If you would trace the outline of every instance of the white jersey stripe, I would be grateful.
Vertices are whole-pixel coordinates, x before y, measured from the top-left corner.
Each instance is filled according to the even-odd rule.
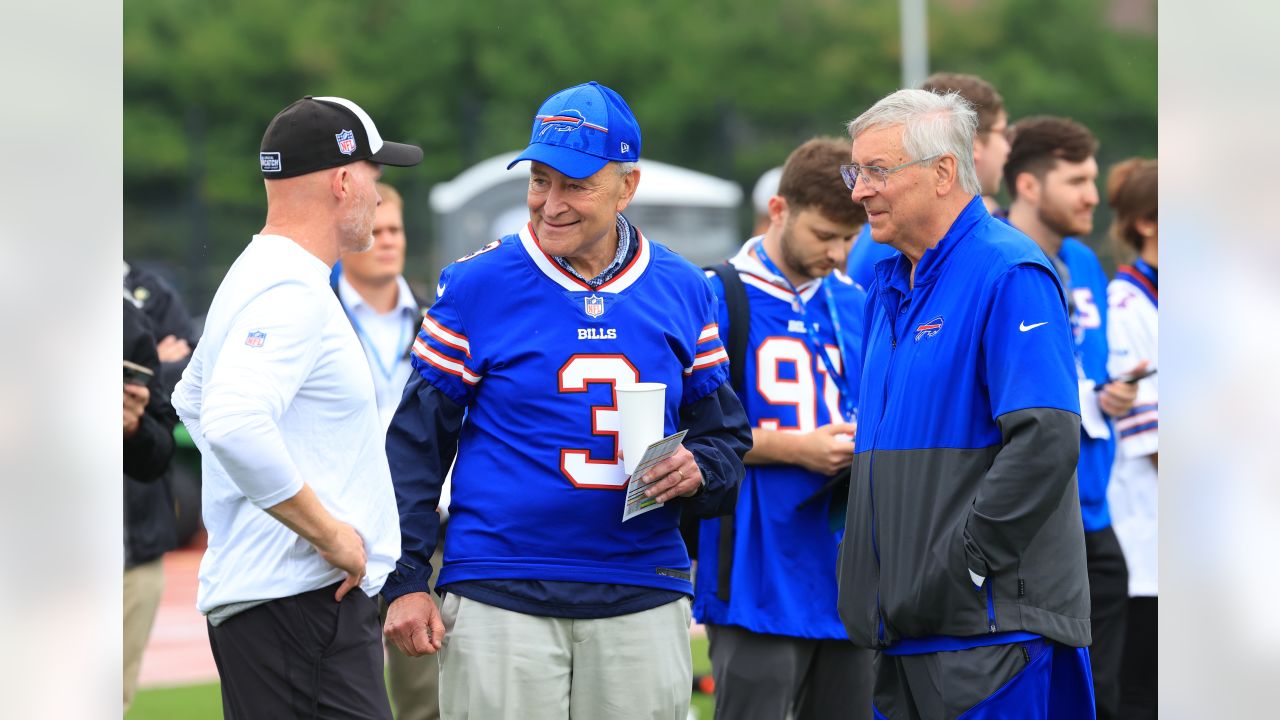
[[[716,365],[721,363],[728,362],[729,359],[726,352],[722,347],[715,350],[695,356],[695,360],[691,369],[700,369]]]
[[[1117,430],[1124,430],[1154,421],[1158,421],[1158,411],[1154,410],[1139,414],[1126,417],[1115,421]]]
[[[436,353],[419,338],[415,341],[413,349],[415,354],[421,359],[441,371],[460,377],[465,382],[472,385],[477,384],[481,378],[469,370],[461,363],[449,359]]]
[[[792,302],[796,296],[793,293],[748,273],[740,273],[740,276],[744,283],[758,289],[775,298],[788,302]]]
[[[424,315],[422,329],[444,345],[464,352],[470,357],[469,342],[467,338],[440,325],[428,315]]]

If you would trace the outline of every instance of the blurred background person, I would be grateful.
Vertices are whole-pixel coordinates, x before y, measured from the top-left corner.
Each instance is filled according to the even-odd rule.
[[[341,270],[337,275],[335,291],[368,359],[374,382],[378,407],[385,428],[398,406],[403,388],[412,370],[408,355],[425,307],[403,276],[406,254],[406,237],[403,220],[403,199],[396,188],[379,182],[376,187],[383,201],[377,207],[373,229],[373,246],[362,252],[347,252],[342,255]]]
[[[169,282],[158,274],[125,261],[124,266],[124,293],[143,311],[150,323],[157,341],[157,354],[162,367],[158,378],[167,395],[171,395],[174,388],[186,366],[199,335],[198,330],[180,295]]]
[[[1099,197],[1096,185],[1098,141],[1086,127],[1066,117],[1037,116],[1017,122],[1004,174],[1011,197],[1007,221],[1034,240],[1056,269],[1068,296],[1081,407],[1081,443],[1078,467],[1078,484],[1086,547],[1091,602],[1092,642],[1089,649],[1099,719],[1117,718],[1120,671],[1128,593],[1128,573],[1107,505],[1107,490],[1116,448],[1111,418],[1125,417],[1133,407],[1137,389],[1133,384],[1109,380],[1107,331],[1106,275],[1094,251],[1075,238],[1090,234]]]
[[[161,370],[155,342],[147,317],[127,295],[123,303],[123,359],[151,370],[153,376],[127,372],[124,387],[123,458],[124,488],[123,665],[123,699],[126,712],[135,694],[142,655],[157,613],[164,586],[163,554],[176,546],[176,522],[169,488],[162,479],[169,466],[175,447],[173,432],[177,417],[169,402],[169,397],[155,377]]]
[[[1153,374],[1137,382],[1137,398],[1130,412],[1114,421],[1119,445],[1107,495],[1115,533],[1124,552],[1129,578],[1128,614],[1121,668],[1119,717],[1127,719],[1156,718],[1157,690],[1158,505],[1159,501],[1158,462],[1158,377]],[[1150,369],[1158,367],[1158,171],[1156,159],[1130,158],[1112,167],[1107,182],[1108,202],[1115,214],[1110,230],[1112,238],[1134,256],[1132,264],[1120,266],[1108,289],[1110,359],[1108,368],[1114,376],[1129,371],[1136,361],[1147,360]]]
[[[361,343],[372,374],[379,413],[384,431],[398,406],[404,386],[412,371],[409,354],[425,308],[403,275],[407,243],[403,217],[404,201],[397,189],[385,183],[375,186],[382,200],[376,210],[373,228],[373,245],[366,251],[344,253],[335,276],[335,292]],[[439,664],[436,654],[410,658],[388,642],[387,663],[390,694],[397,720],[434,720],[439,718],[438,692]],[[437,572],[440,564],[441,543],[430,560]],[[382,617],[385,621],[385,603],[379,598]]]
[[[978,127],[973,143],[974,163],[981,189],[983,202],[990,213],[998,208],[996,197],[1000,187],[1003,169],[1009,150],[1009,143],[1005,135],[1008,118],[1003,99],[995,87],[982,78],[971,74],[939,72],[927,77],[920,89],[941,94],[955,92],[969,102],[978,115]],[[871,238],[870,226],[866,224],[855,241],[848,257],[847,274],[866,289],[874,277],[874,263],[897,253],[890,246],[877,243]]]
[[[778,166],[765,171],[758,179],[753,188],[751,195],[754,223],[750,236],[754,237],[764,234],[772,223],[769,208],[770,201],[777,193],[779,184],[783,171],[783,166]]]

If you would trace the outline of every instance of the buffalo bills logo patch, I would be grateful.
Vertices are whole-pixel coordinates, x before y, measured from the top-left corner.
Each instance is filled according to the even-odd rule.
[[[349,156],[353,154],[356,149],[356,142],[352,130],[343,130],[335,135],[339,150],[343,154]]]
[[[245,344],[250,347],[260,347],[264,346],[266,334],[260,331],[251,331],[248,335],[245,341]]]
[[[584,310],[589,317],[596,318],[601,316],[605,309],[604,299],[600,296],[594,294],[584,298]]]
[[[918,325],[915,331],[915,342],[919,342],[922,338],[935,336],[940,332],[944,321],[942,316],[937,316],[926,322]]]
[[[575,131],[582,127],[587,127],[607,133],[608,129],[603,126],[587,122],[581,112],[575,109],[567,109],[556,115],[537,115],[536,119],[540,122],[539,136],[553,129],[559,132],[568,132]]]

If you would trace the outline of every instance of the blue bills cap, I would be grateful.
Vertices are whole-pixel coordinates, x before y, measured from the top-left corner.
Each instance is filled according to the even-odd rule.
[[[593,81],[557,92],[545,100],[534,117],[529,145],[507,168],[525,160],[541,162],[569,177],[580,179],[593,175],[609,162],[634,162],[640,160],[641,138],[638,122],[623,98],[611,89]]]

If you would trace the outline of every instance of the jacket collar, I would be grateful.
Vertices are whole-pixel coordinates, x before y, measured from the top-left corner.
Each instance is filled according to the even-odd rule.
[[[980,196],[975,195],[961,211],[937,245],[925,251],[915,269],[914,282],[917,286],[931,283],[936,279],[951,252],[982,222],[991,218]],[[892,257],[879,261],[875,266],[875,273],[882,287],[891,287],[906,295],[911,289],[911,264],[904,254],[897,253]]]

